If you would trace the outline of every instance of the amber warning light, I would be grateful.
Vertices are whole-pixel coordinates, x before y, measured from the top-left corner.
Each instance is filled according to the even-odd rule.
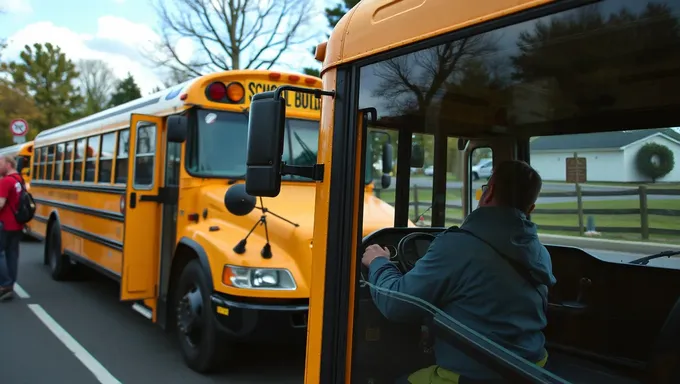
[[[245,90],[242,84],[237,82],[233,82],[227,85],[221,82],[212,82],[206,89],[206,96],[210,101],[224,103],[239,103],[243,101],[245,94]]]

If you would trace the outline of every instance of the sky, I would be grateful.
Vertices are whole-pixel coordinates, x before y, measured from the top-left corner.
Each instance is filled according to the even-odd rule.
[[[0,0],[0,6],[6,13],[0,16],[0,38],[7,38],[8,47],[3,53],[3,60],[16,59],[26,44],[51,42],[61,47],[62,51],[73,61],[81,59],[99,59],[108,63],[118,78],[124,77],[128,72],[132,74],[139,85],[143,94],[148,94],[156,86],[162,86],[163,72],[157,68],[147,58],[159,37],[157,33],[158,22],[151,0]],[[318,66],[310,52],[310,47],[325,39],[325,27],[327,23],[321,9],[337,1],[331,0],[313,0],[316,9],[312,10],[314,17],[310,25],[311,31],[319,38],[285,53],[274,69],[299,71],[308,66]],[[175,47],[181,58],[191,57],[195,47],[190,40],[183,40]]]

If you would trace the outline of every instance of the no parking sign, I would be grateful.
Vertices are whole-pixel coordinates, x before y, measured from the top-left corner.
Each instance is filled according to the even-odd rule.
[[[10,128],[13,138],[14,143],[21,143],[26,142],[25,137],[28,132],[28,123],[23,119],[13,119],[10,124]]]

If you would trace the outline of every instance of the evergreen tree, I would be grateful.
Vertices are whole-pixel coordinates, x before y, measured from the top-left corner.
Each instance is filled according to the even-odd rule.
[[[114,107],[128,102],[142,97],[140,88],[136,83],[132,75],[129,72],[126,78],[118,82],[116,89],[112,95],[110,103],[110,107]]]
[[[21,52],[19,61],[3,64],[3,68],[11,77],[14,89],[21,95],[31,95],[37,108],[41,111],[41,116],[35,123],[38,132],[44,129],[51,128],[71,121],[82,106],[84,100],[74,83],[79,76],[75,64],[62,53],[60,48],[49,43],[41,44],[37,43],[32,46],[26,45],[23,52]]]

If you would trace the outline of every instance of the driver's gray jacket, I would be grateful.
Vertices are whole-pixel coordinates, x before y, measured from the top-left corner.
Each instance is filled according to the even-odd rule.
[[[503,207],[479,207],[468,216],[461,227],[482,239],[460,231],[444,231],[434,240],[425,255],[417,261],[413,269],[404,275],[387,258],[377,258],[369,265],[369,282],[380,288],[409,295],[433,304],[455,319],[505,348],[532,362],[537,362],[545,358],[545,338],[542,332],[547,323],[544,307],[547,303],[547,288],[555,284],[549,252],[538,239],[536,226],[519,210]],[[496,374],[444,341],[436,338],[434,347],[437,365],[471,379],[488,379],[497,378]],[[424,311],[415,305],[371,289],[371,293],[376,306],[387,319],[397,322],[416,322],[423,319]],[[533,285],[506,260],[495,251],[490,245],[525,268],[541,285]]]

